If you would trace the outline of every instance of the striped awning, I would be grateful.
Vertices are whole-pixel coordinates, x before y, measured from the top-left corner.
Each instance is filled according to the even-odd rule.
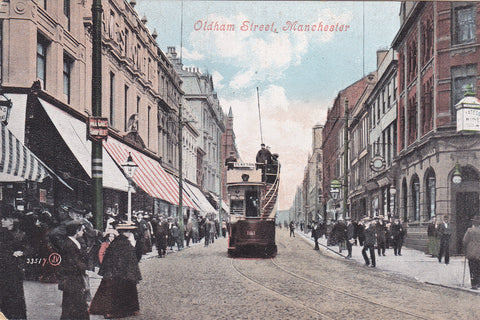
[[[215,213],[216,211],[198,187],[195,186],[188,182],[187,182],[183,184],[183,185],[191,198],[196,204],[199,209],[200,215],[204,216],[210,213]]]
[[[0,181],[32,181],[41,182],[48,176],[56,178],[71,190],[74,190],[60,178],[49,168],[15,136],[13,134],[5,124],[1,123],[0,142]]]
[[[151,196],[165,201],[175,205],[179,205],[179,185],[175,178],[164,170],[158,161],[142,153],[137,151],[123,143],[111,137],[103,141],[103,146],[120,167],[125,161],[130,153],[133,160],[138,166],[133,177],[133,181],[142,189]],[[183,190],[183,205],[198,210],[198,209],[188,196]]]

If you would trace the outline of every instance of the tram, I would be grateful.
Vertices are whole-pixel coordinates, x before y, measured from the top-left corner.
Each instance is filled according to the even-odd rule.
[[[276,255],[277,251],[277,247],[275,241],[275,207],[278,196],[280,165],[276,159],[271,163],[257,164],[233,163],[227,171],[227,179],[226,184],[229,203],[230,204],[228,249],[228,253],[231,257],[243,255],[265,257],[272,257]]]

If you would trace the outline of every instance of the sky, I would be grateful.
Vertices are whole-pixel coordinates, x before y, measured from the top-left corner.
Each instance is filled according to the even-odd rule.
[[[212,75],[215,89],[225,114],[232,108],[237,146],[243,162],[253,163],[262,140],[274,153],[278,153],[282,167],[278,209],[290,209],[297,188],[302,182],[309,154],[312,149],[312,129],[315,124],[324,124],[327,113],[339,91],[376,69],[376,50],[389,48],[399,28],[399,14],[400,2],[386,1],[363,2],[331,1],[183,1],[183,28],[182,23],[182,0],[137,0],[136,10],[141,17],[146,16],[149,30],[158,34],[157,43],[165,53],[168,46],[175,46],[177,53],[182,53],[182,61],[185,67],[195,67]],[[260,125],[257,96],[258,87],[262,129]]]

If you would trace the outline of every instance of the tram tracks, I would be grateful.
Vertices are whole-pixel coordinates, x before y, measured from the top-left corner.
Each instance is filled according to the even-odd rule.
[[[363,306],[370,305],[375,309],[382,308],[384,313],[394,312],[399,315],[398,319],[402,319],[406,317],[416,319],[431,319],[429,317],[391,305],[351,292],[341,289],[337,287],[309,279],[280,265],[273,259],[264,259],[266,268],[269,263],[271,268],[278,270],[296,280],[288,281],[283,280],[282,282],[295,283],[295,286],[309,288],[321,288],[320,292],[325,292],[331,295],[335,293],[334,303],[339,301],[338,294],[345,300],[352,300],[350,307],[354,304],[361,304],[360,310]],[[292,293],[287,291],[279,285],[269,284],[267,278],[258,275],[254,275],[252,271],[255,268],[247,268],[248,271],[241,270],[241,267],[232,258],[231,264],[236,273],[265,290],[276,295],[298,307],[305,309],[317,315],[322,319],[344,319],[345,316],[332,317],[331,312],[328,315],[325,311],[314,305],[310,301],[300,297],[292,297]],[[323,303],[328,303],[328,301],[323,301]],[[317,290],[312,291],[317,293]]]

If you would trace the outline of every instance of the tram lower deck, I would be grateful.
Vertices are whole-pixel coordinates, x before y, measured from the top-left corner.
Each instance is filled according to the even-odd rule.
[[[248,219],[238,221],[230,225],[228,252],[231,255],[245,255],[268,256],[274,256],[277,251],[277,247],[275,243],[275,222],[272,220],[262,220],[259,218],[250,218]]]

